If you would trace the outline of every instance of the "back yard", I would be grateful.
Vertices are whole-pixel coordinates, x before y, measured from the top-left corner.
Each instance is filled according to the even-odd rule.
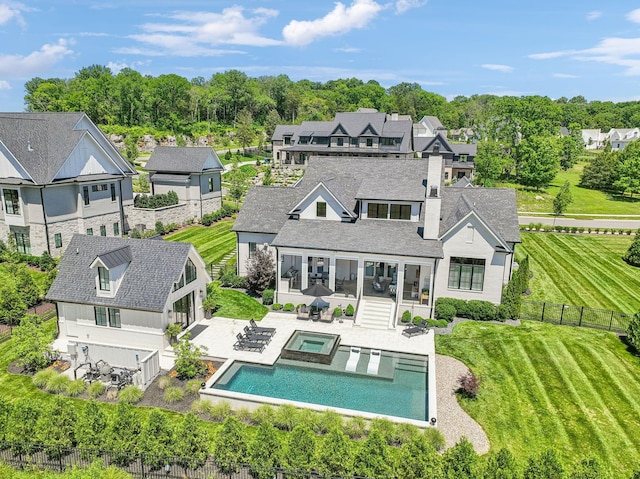
[[[534,275],[530,282],[531,295],[527,299],[567,304],[634,313],[640,309],[640,270],[625,263],[621,259],[633,240],[633,236],[591,235],[578,235],[547,233],[521,233],[523,244],[516,246],[516,256],[521,259],[528,253]]]
[[[222,220],[208,227],[196,225],[186,228],[164,237],[165,240],[174,241],[191,242],[207,264],[218,264],[227,254],[235,252],[236,242],[236,235],[231,230],[235,220]]]

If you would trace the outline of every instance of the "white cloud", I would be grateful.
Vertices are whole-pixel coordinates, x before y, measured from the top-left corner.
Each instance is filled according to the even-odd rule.
[[[334,51],[344,53],[358,53],[362,51],[362,49],[353,47],[343,47],[339,48],[335,48]]]
[[[73,53],[68,47],[71,42],[60,38],[57,44],[44,44],[39,51],[33,52],[26,56],[16,55],[0,55],[0,75],[5,77],[20,78],[27,76],[42,75],[49,71],[55,64],[59,62],[65,57]]]
[[[599,18],[603,15],[603,12],[601,11],[593,10],[595,11],[591,11],[586,14],[586,19],[587,21],[591,21],[595,20]]]
[[[482,64],[481,67],[485,69],[495,71],[499,71],[505,73],[510,73],[515,69],[512,67],[507,65],[497,64]]]
[[[640,9],[637,9],[633,10],[627,14],[627,20],[628,20],[635,23],[640,23]]]
[[[408,10],[413,8],[417,8],[423,6],[427,3],[427,0],[396,0],[395,5],[395,9],[397,14],[401,14],[406,12]]]
[[[2,80],[0,80],[0,90],[10,90],[11,88],[11,87],[8,81]]]
[[[553,73],[552,76],[556,78],[570,79],[573,78],[579,78],[579,76],[571,74],[561,73]]]
[[[542,53],[532,54],[528,55],[529,58],[534,59],[540,60],[551,59],[560,57],[572,54],[578,52],[575,50],[565,50],[563,51],[559,51]]]
[[[27,11],[31,10],[21,4],[13,3],[0,3],[0,25],[4,25],[8,23],[12,20],[15,20],[22,27],[27,26],[23,18],[21,13]]]
[[[259,46],[280,45],[281,41],[263,37],[258,32],[259,28],[270,19],[278,15],[276,10],[264,8],[259,8],[252,11],[252,15],[246,15],[243,7],[236,6],[224,9],[221,13],[209,12],[193,12],[179,11],[168,15],[169,22],[148,23],[141,25],[142,33],[130,35],[130,38],[146,45],[146,47],[129,47],[118,49],[120,53],[149,55],[204,56],[243,52],[214,48],[226,45]]]
[[[384,7],[372,0],[355,0],[348,8],[342,2],[336,2],[334,9],[323,17],[312,21],[303,21],[293,20],[283,28],[282,34],[287,44],[297,46],[307,45],[323,37],[343,34],[355,29],[360,29],[365,27],[372,21]]]

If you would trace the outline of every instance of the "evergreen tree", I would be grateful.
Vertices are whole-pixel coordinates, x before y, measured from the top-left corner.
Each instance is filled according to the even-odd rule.
[[[522,475],[518,467],[516,460],[509,450],[505,449],[501,449],[495,454],[490,455],[487,460],[483,475],[483,479],[519,479]]]
[[[554,215],[562,215],[566,210],[566,209],[573,200],[572,194],[570,189],[570,185],[568,181],[565,181],[564,185],[560,189],[553,201]]]
[[[627,337],[628,342],[640,352],[640,311],[638,311],[633,317],[630,321],[626,331]]]
[[[613,190],[616,177],[617,166],[619,159],[619,152],[611,151],[610,147],[592,158],[590,162],[586,164],[582,172],[579,185],[586,188],[602,190]]]
[[[407,443],[403,444],[400,450],[400,456],[398,464],[397,476],[406,479],[440,479],[442,476],[442,466],[441,459],[434,448],[428,441],[424,434],[420,434],[410,439]]]
[[[627,251],[623,257],[623,260],[629,264],[636,267],[640,267],[640,234],[636,233],[636,235],[632,243]]]
[[[574,467],[569,479],[610,479],[611,475],[606,469],[602,467],[597,459],[593,458],[589,459],[584,459],[577,462]]]
[[[11,414],[13,407],[12,403],[5,398],[0,397],[0,442],[6,440],[7,435],[8,431],[8,427],[9,417]]]
[[[156,470],[162,468],[172,460],[172,455],[174,443],[174,433],[173,428],[168,421],[160,411],[154,409],[148,416],[146,421],[142,427],[140,436],[137,445],[137,451],[139,455],[143,456],[143,462],[152,470]]]
[[[525,468],[523,478],[526,479],[562,479],[564,474],[563,468],[554,450],[547,450],[537,457],[533,457],[529,458],[527,467]]]
[[[249,463],[251,467],[251,474],[257,479],[271,479],[275,474],[274,469],[279,468],[282,463],[281,443],[277,435],[276,428],[269,422],[263,422],[260,425],[252,441],[249,451]]]
[[[322,473],[341,476],[351,475],[353,459],[352,446],[347,438],[341,430],[333,427],[323,439],[318,451],[317,464],[318,471]]]
[[[288,439],[284,451],[283,461],[286,468],[292,471],[311,471],[315,465],[316,443],[316,437],[312,430],[307,425],[297,425],[288,436]]]
[[[216,464],[221,471],[230,476],[234,473],[238,472],[240,464],[246,462],[248,449],[246,433],[244,426],[240,423],[238,419],[232,416],[228,416],[224,421],[218,431],[215,443],[214,453]]]
[[[243,149],[243,152],[246,153],[246,148],[251,145],[251,144],[255,138],[255,131],[253,125],[253,117],[250,111],[246,109],[244,109],[239,113],[236,125],[236,137],[240,145]]]
[[[380,479],[392,479],[394,476],[394,470],[392,456],[386,441],[379,431],[373,429],[365,441],[361,445],[354,459],[354,473],[359,476]]]
[[[14,454],[23,454],[35,451],[34,443],[37,436],[37,425],[38,419],[41,413],[41,404],[33,399],[23,398],[15,403],[8,417],[7,423],[6,438],[7,442],[11,443],[11,449]]]
[[[210,439],[206,429],[204,429],[200,421],[192,412],[185,414],[176,431],[173,454],[178,457],[179,463],[183,468],[196,469],[204,465],[209,456],[210,450]]]
[[[70,448],[75,445],[75,436],[74,431],[77,420],[75,409],[69,405],[68,401],[59,396],[54,396],[46,405],[44,410],[37,420],[37,442],[45,446],[45,451],[49,458],[59,458],[64,456],[70,452]]]
[[[119,403],[110,419],[107,429],[105,443],[108,449],[112,454],[112,459],[114,463],[120,466],[126,466],[132,462],[135,457],[136,445],[141,431],[140,416],[134,410],[133,406],[127,403]]]
[[[96,458],[100,456],[100,449],[104,446],[105,434],[108,423],[107,417],[101,408],[95,400],[90,400],[85,405],[81,415],[79,413],[75,426],[75,434],[77,445],[83,458]]]
[[[454,447],[448,449],[443,456],[443,468],[444,476],[449,479],[474,479],[476,475],[478,457],[471,444],[464,436]]]

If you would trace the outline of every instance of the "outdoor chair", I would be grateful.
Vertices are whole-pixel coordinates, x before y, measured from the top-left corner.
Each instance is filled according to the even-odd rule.
[[[244,326],[244,335],[245,339],[251,342],[263,343],[268,344],[271,340],[271,334],[263,334],[255,333],[251,330],[249,326]]]
[[[344,283],[345,279],[343,278],[342,280],[336,279],[335,284],[335,290],[338,291],[343,291],[344,289]]]
[[[426,320],[422,320],[418,325],[410,326],[404,329],[402,333],[404,335],[411,337],[415,335],[424,334],[428,332],[428,326]]]
[[[251,331],[256,334],[260,334],[272,336],[276,333],[276,328],[264,327],[258,326],[255,320],[253,318],[249,320]]]
[[[246,350],[262,352],[266,346],[264,343],[261,343],[250,341],[246,338],[242,336],[243,335],[239,333],[236,335],[237,341],[234,345],[234,350]]]
[[[374,291],[383,293],[386,289],[386,281],[378,276],[375,276],[372,282],[372,286]]]

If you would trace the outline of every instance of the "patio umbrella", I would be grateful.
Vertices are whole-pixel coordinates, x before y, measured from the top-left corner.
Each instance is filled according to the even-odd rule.
[[[318,309],[322,309],[331,305],[328,302],[322,299],[322,296],[329,296],[334,293],[332,290],[320,283],[317,283],[301,291],[304,295],[313,296],[315,297],[314,301],[309,305]]]

